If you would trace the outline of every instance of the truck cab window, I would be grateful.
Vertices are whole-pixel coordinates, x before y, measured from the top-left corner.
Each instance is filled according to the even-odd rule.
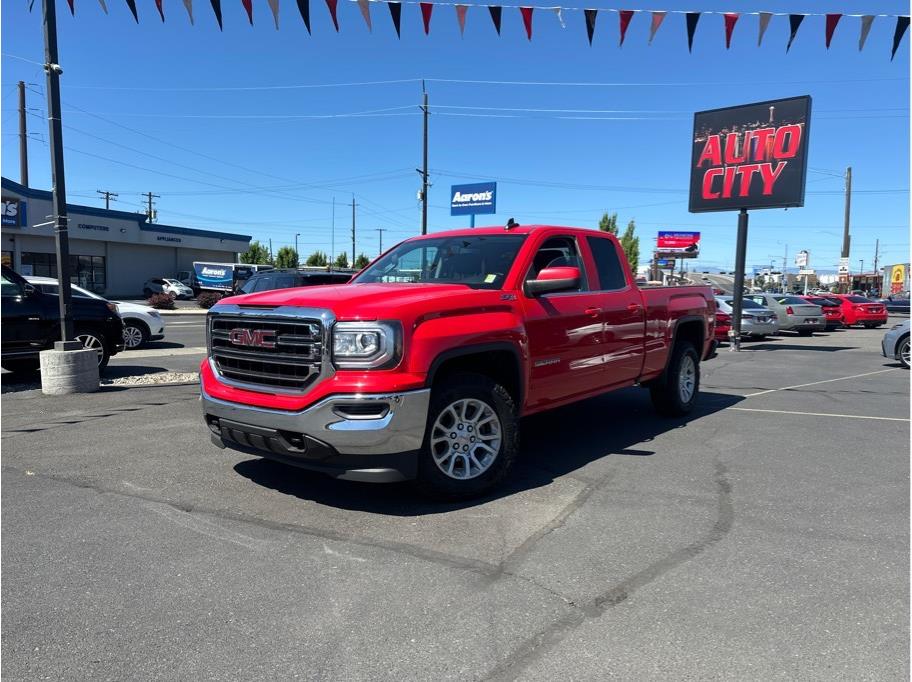
[[[549,239],[538,249],[525,279],[530,280],[536,279],[540,271],[546,268],[557,267],[578,267],[581,275],[581,283],[579,291],[587,290],[586,274],[575,239],[568,237],[554,237]]]
[[[624,288],[627,284],[623,268],[618,257],[617,250],[610,239],[599,237],[587,237],[588,242],[595,262],[600,284],[599,289],[603,291],[618,290]]]

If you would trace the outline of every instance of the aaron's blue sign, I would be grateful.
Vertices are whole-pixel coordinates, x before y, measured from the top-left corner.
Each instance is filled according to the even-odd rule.
[[[456,216],[486,214],[496,214],[496,182],[486,182],[462,185],[455,185],[451,187],[451,216]]]

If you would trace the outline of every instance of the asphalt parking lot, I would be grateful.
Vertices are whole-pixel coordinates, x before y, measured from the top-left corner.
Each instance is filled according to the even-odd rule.
[[[98,394],[52,398],[30,389],[2,395],[3,677],[106,679],[524,679],[909,679],[909,372],[879,355],[882,330],[854,329],[806,338],[791,335],[745,345],[704,364],[700,407],[686,420],[655,417],[644,390],[629,389],[526,420],[520,461],[507,487],[490,498],[454,505],[429,504],[405,485],[376,486],[336,481],[210,446],[194,386],[108,387]],[[196,368],[202,343],[202,318],[170,327],[167,344],[112,359],[112,371],[127,367]]]

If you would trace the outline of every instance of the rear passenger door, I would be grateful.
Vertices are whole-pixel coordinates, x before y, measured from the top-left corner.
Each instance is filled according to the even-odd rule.
[[[604,358],[603,367],[608,372],[604,380],[605,385],[636,380],[641,374],[645,356],[646,314],[640,292],[627,278],[614,243],[608,237],[595,235],[586,237],[595,264],[598,283],[596,287],[604,325],[603,335]]]

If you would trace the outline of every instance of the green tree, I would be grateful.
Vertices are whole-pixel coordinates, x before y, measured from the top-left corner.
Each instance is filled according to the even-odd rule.
[[[328,256],[324,252],[317,250],[308,256],[305,262],[305,265],[313,267],[325,267],[328,263]]]
[[[240,262],[244,264],[272,264],[269,252],[265,246],[256,240],[251,242],[247,250],[240,255]]]
[[[277,252],[275,260],[275,266],[278,268],[296,268],[299,262],[299,258],[297,253],[293,247],[283,246]]]
[[[609,214],[605,212],[599,222],[599,230],[611,233],[615,235],[618,235],[617,218],[617,213]]]
[[[632,272],[636,276],[639,260],[639,237],[635,237],[635,220],[630,220],[624,232],[620,238],[620,243],[625,253]]]
[[[336,258],[334,262],[334,267],[339,268],[348,268],[349,266],[347,252],[343,250]]]
[[[353,266],[354,268],[359,270],[364,268],[370,263],[370,259],[363,253],[361,253],[355,258]]]

